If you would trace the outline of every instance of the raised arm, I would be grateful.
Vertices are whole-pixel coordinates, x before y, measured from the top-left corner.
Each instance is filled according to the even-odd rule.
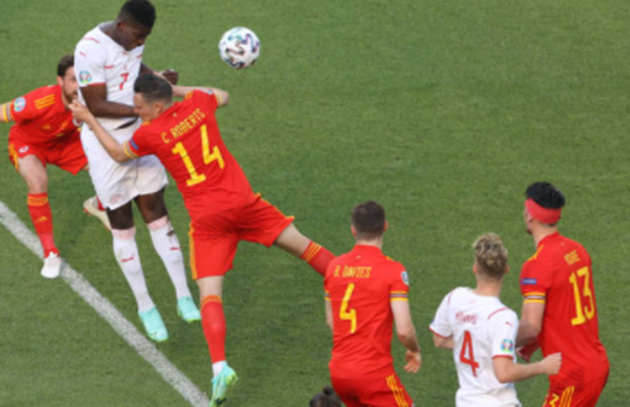
[[[101,144],[111,157],[118,162],[123,162],[133,159],[125,153],[124,145],[119,144],[99,123],[94,116],[86,106],[75,100],[69,106],[73,113],[75,118],[86,123],[93,131]]]
[[[408,301],[404,300],[405,301],[391,301],[391,307],[394,317],[397,336],[399,340],[407,349],[406,356],[405,356],[407,363],[404,367],[405,371],[415,373],[420,369],[422,362],[421,351],[417,339],[416,331],[412,321],[410,309]]]
[[[173,95],[176,97],[185,97],[189,93],[195,90],[210,91],[216,94],[217,96],[218,107],[224,107],[228,105],[229,101],[229,94],[225,91],[217,88],[207,87],[201,87],[179,86],[173,86]]]

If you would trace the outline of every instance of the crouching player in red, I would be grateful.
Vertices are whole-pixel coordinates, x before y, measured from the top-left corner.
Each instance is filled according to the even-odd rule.
[[[134,84],[134,103],[136,112],[144,123],[126,143],[120,144],[104,130],[85,107],[76,101],[71,107],[77,119],[85,121],[114,160],[122,162],[151,154],[156,155],[176,181],[191,219],[190,242],[192,275],[199,285],[201,301],[202,324],[213,364],[213,393],[211,406],[220,405],[226,400],[228,389],[238,380],[235,372],[227,365],[225,353],[226,326],[222,303],[223,276],[231,269],[238,242],[244,240],[269,246],[275,245],[306,261],[322,276],[333,255],[327,250],[301,234],[293,224],[293,217],[287,217],[275,207],[253,192],[245,175],[237,162],[226,147],[220,135],[215,116],[216,109],[227,105],[229,96],[225,91],[211,88],[204,89],[176,86],[172,87],[164,78],[148,74],[139,77]],[[173,103],[173,95],[187,97],[181,102]]]
[[[420,369],[422,360],[408,302],[408,276],[403,265],[382,254],[383,235],[386,229],[385,210],[372,200],[355,207],[352,212],[352,232],[357,242],[352,251],[334,259],[328,267],[325,279],[326,316],[328,324],[333,332],[333,343],[332,358],[329,365],[333,387],[347,407],[371,406],[376,407],[413,407],[413,402],[395,373],[391,352],[392,326],[395,321],[398,339],[407,349],[405,371],[415,373]]]
[[[40,274],[47,278],[55,278],[60,274],[61,262],[58,250],[54,242],[52,214],[48,199],[46,164],[52,164],[75,175],[87,166],[87,161],[80,141],[79,132],[68,106],[77,95],[78,86],[74,70],[74,57],[67,54],[57,65],[57,84],[39,88],[10,102],[0,105],[0,122],[15,123],[10,129],[8,141],[9,156],[16,169],[27,184],[28,190],[27,203],[32,222],[39,237],[44,252],[44,266]],[[105,225],[109,225],[105,212],[101,210],[94,213]],[[96,198],[90,198],[89,202],[96,204]]]
[[[563,193],[548,182],[537,182],[527,187],[524,214],[527,232],[532,236],[537,248],[536,253],[522,266],[520,284],[524,299],[517,339],[518,353],[527,360],[537,348],[541,346],[543,356],[558,352],[562,352],[562,367],[558,375],[549,376],[550,387],[544,403],[544,407],[594,407],[608,379],[610,367],[605,348],[599,339],[598,319],[591,258],[582,245],[559,234],[557,227],[565,201]]]

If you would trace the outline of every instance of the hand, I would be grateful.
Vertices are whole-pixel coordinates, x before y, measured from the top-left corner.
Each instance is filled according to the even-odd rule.
[[[93,116],[86,106],[82,104],[76,99],[69,105],[69,108],[73,113],[74,118],[79,122],[87,122],[93,118]]]
[[[413,352],[407,349],[405,359],[408,363],[404,366],[404,370],[409,373],[416,373],[420,370],[422,363],[422,357],[420,352]]]
[[[163,77],[173,85],[177,85],[179,76],[177,72],[171,69],[168,69],[161,72],[160,73],[162,77]]]
[[[548,375],[553,375],[557,374],[560,370],[562,362],[562,358],[561,353],[557,353],[546,356],[541,363],[542,363],[544,367],[544,372]]]

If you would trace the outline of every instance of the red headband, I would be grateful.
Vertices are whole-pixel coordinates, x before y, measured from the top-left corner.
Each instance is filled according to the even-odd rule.
[[[543,223],[548,224],[555,224],[560,220],[562,208],[555,209],[545,208],[536,203],[533,199],[530,198],[525,200],[525,206],[527,211],[533,218],[538,220]]]

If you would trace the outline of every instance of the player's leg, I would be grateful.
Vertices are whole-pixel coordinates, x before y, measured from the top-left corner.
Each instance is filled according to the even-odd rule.
[[[195,216],[191,213],[190,252],[190,258],[191,272],[199,287],[202,324],[204,335],[209,349],[213,370],[213,378],[212,382],[213,392],[211,406],[219,405],[225,400],[230,389],[237,381],[236,373],[227,363],[225,347],[226,325],[222,294],[223,277],[232,267],[232,263],[238,243],[238,236],[234,233],[229,231],[229,222],[222,217],[210,217],[204,222],[195,222]]]
[[[149,337],[155,340],[164,340],[168,338],[168,334],[157,309],[149,296],[135,239],[136,231],[134,225],[131,200],[139,194],[133,183],[140,175],[134,161],[121,164],[114,161],[102,147],[89,127],[84,125],[80,135],[84,152],[89,162],[89,171],[91,179],[97,194],[107,209],[107,213],[112,229],[114,255],[136,299],[140,317]]]
[[[42,276],[49,278],[56,278],[60,273],[62,263],[54,239],[52,212],[48,199],[47,188],[47,173],[41,157],[30,154],[22,157],[12,157],[19,173],[27,185],[28,189],[27,205],[32,222],[42,246],[44,258],[44,265],[41,271]],[[34,147],[29,147],[30,152],[35,152]]]
[[[187,322],[199,321],[201,316],[193,300],[187,282],[184,262],[179,241],[169,218],[164,198],[164,189],[152,194],[142,195],[135,198],[136,203],[150,232],[151,238],[155,249],[164,263],[170,278],[175,288],[178,307],[178,314]]]
[[[317,272],[323,276],[329,263],[335,256],[325,248],[305,237],[293,224],[293,217],[288,217],[272,204],[263,199],[258,195],[255,201],[240,210],[238,215],[241,220],[238,225],[241,230],[241,239],[262,244],[266,246],[276,245],[291,254],[304,260]]]
[[[292,224],[282,231],[275,241],[274,244],[291,254],[305,261],[320,275],[325,276],[327,266],[334,257],[334,255],[324,247],[314,242],[300,233],[300,231]]]
[[[161,317],[149,294],[145,279],[135,238],[136,230],[133,220],[132,205],[130,201],[122,206],[112,210],[108,209],[107,213],[112,229],[114,255],[135,297],[138,309],[138,314],[144,326],[148,336],[155,341],[163,341],[168,339],[168,333]]]
[[[231,390],[238,379],[236,373],[227,363],[225,352],[225,347],[226,325],[222,302],[222,289],[223,275],[203,278],[197,280],[202,300],[201,305],[202,313],[203,317],[202,322],[204,332],[209,348],[212,361],[213,372],[212,387],[212,397],[210,406],[218,406],[224,403],[227,399]]]

